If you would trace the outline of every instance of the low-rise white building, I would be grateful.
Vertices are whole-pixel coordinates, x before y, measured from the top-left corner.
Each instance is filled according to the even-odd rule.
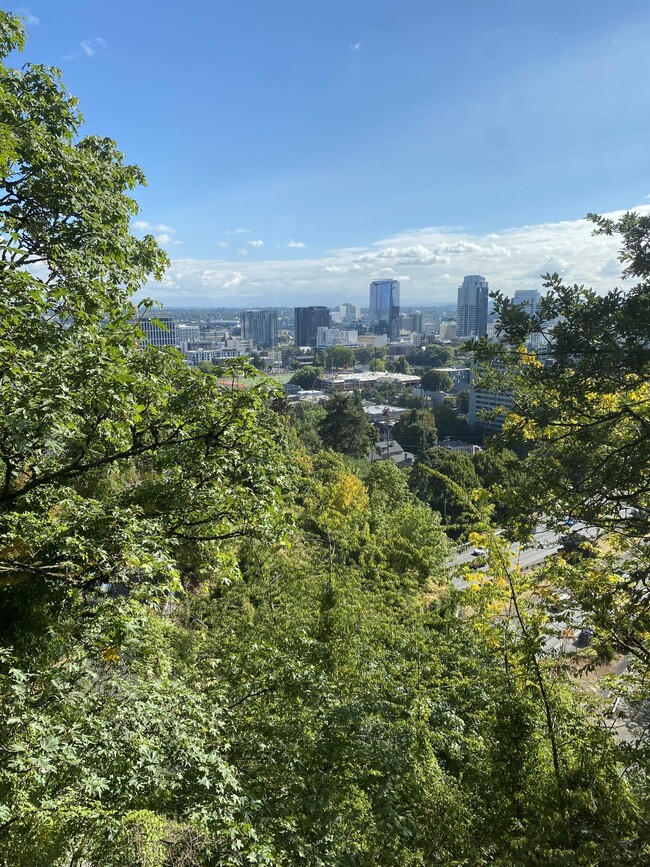
[[[381,424],[387,422],[395,422],[403,415],[409,411],[408,408],[379,404],[375,404],[369,401],[364,401],[363,406],[364,412],[371,423],[376,424]]]
[[[378,348],[387,347],[389,344],[389,339],[387,334],[366,334],[358,336],[358,345],[373,348]]]
[[[322,350],[335,346],[358,347],[358,331],[351,329],[342,329],[320,326],[317,330],[317,349]]]
[[[195,366],[203,362],[207,362],[218,363],[224,360],[236,358],[241,354],[236,351],[223,348],[216,349],[207,349],[185,350],[183,354],[188,364]]]
[[[359,390],[380,383],[389,383],[406,387],[420,386],[421,378],[416,375],[380,371],[357,373],[350,372],[335,374],[324,374],[323,379],[324,388],[332,390]]]

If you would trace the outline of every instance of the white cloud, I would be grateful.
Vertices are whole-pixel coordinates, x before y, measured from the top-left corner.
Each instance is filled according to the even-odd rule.
[[[17,9],[15,14],[22,18],[27,26],[37,26],[41,23],[39,18],[32,13],[27,7],[21,7]]]
[[[361,48],[362,44],[361,42],[352,43],[349,47],[351,51],[355,52],[357,51]]]
[[[91,59],[97,54],[98,50],[105,52],[108,47],[108,43],[101,37],[95,37],[91,39],[82,40],[76,48],[62,56],[64,60],[74,60],[81,56]]]
[[[228,243],[220,240],[218,241],[217,242],[217,246],[224,249],[229,247]]]
[[[145,220],[135,220],[132,227],[139,232],[158,233],[154,235],[156,242],[164,246],[169,245],[177,246],[183,243],[172,236],[176,234],[176,229],[165,224],[154,224]]]
[[[225,234],[231,235],[235,235],[252,234],[252,230],[245,228],[235,228],[237,229],[227,230]]]
[[[151,230],[152,231],[168,234],[175,234],[177,230],[174,228],[165,224],[154,224],[145,220],[134,220],[133,226],[136,230],[141,231]]]
[[[526,275],[534,279],[545,273],[558,273],[561,277],[571,271],[572,263],[565,259],[561,258],[549,258],[535,265]],[[620,273],[620,264],[617,272]]]
[[[163,246],[167,246],[171,245],[175,246],[182,245],[183,242],[173,238],[170,234],[166,233],[162,233],[154,236],[157,243]]]
[[[393,268],[385,267],[376,270],[368,274],[369,279],[376,280],[387,279],[391,279],[395,278],[397,272]]]
[[[242,273],[235,271],[225,271],[210,269],[204,269],[200,275],[201,282],[205,285],[211,288],[219,288],[228,290],[237,288],[244,282],[245,278]]]
[[[263,246],[264,245],[264,241],[259,239],[255,240],[251,240],[247,242],[249,246],[253,247],[254,248],[259,248]]]
[[[306,246],[307,245],[303,242],[299,241],[294,241],[294,240],[290,238],[289,241],[286,246],[289,248],[305,248]]]
[[[255,259],[234,261],[187,259],[174,260],[162,283],[149,285],[143,292],[170,304],[176,299],[191,298],[193,303],[237,305],[239,298],[258,299],[266,304],[291,305],[296,302],[333,304],[351,301],[367,306],[369,281],[374,276],[394,276],[402,282],[402,303],[423,305],[455,302],[457,288],[466,274],[479,273],[487,279],[491,287],[511,295],[517,288],[542,288],[541,274],[549,270],[561,272],[564,281],[582,283],[602,292],[620,283],[621,264],[617,261],[618,240],[605,236],[592,236],[592,224],[580,219],[508,228],[497,232],[477,233],[463,227],[430,227],[399,233],[367,245],[336,249],[317,257],[287,255],[286,259]],[[650,202],[630,208],[650,215]],[[236,251],[244,258],[249,248],[245,246]],[[622,216],[622,211],[609,214],[614,218]]]

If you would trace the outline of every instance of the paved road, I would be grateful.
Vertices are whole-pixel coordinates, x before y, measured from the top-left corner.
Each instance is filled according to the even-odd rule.
[[[517,563],[524,569],[537,565],[550,555],[556,553],[559,548],[559,535],[554,531],[539,527],[534,536],[534,541],[530,547],[522,548],[519,543],[510,544],[510,551],[513,558],[513,563]],[[451,569],[476,562],[479,558],[473,556],[470,549],[456,557],[448,564]],[[467,583],[461,578],[455,576],[452,580],[455,586],[459,589],[467,588]]]
[[[513,562],[518,564],[523,569],[528,569],[540,564],[548,557],[556,553],[560,547],[560,536],[570,532],[579,532],[588,538],[595,539],[598,531],[594,528],[577,523],[571,527],[559,533],[544,527],[538,527],[529,546],[522,547],[516,542],[509,546]],[[548,633],[541,651],[546,654],[571,653],[582,648],[577,643],[583,621],[583,614],[573,607],[564,612],[565,621],[558,613],[558,619],[548,624]],[[452,560],[448,565],[452,568],[462,566],[481,559],[473,556],[470,549]],[[460,576],[454,576],[451,581],[457,589],[464,589],[469,585]],[[487,566],[481,568],[487,570]]]
[[[559,534],[552,530],[539,526],[533,536],[533,541],[523,549],[518,542],[510,545],[510,550],[515,562],[522,568],[526,569],[539,564],[548,556],[557,552],[560,546],[560,536],[570,532],[579,532],[588,538],[595,539],[597,532],[595,528],[577,523]],[[465,552],[454,557],[447,565],[452,568],[474,562],[477,558],[471,555],[472,547]]]

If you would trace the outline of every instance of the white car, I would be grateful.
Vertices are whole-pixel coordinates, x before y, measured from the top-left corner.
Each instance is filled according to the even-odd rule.
[[[475,557],[484,555],[488,552],[485,548],[479,547],[475,547],[471,552],[471,556]]]

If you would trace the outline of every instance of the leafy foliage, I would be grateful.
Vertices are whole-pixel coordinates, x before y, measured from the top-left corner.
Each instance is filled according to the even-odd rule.
[[[422,409],[410,409],[400,417],[393,429],[394,437],[404,449],[417,455],[436,445],[437,441],[437,432],[434,415],[430,410]]]
[[[480,481],[470,459],[435,447],[423,453],[409,478],[390,464],[362,462],[373,433],[356,396],[335,395],[327,406],[287,409],[265,379],[248,389],[223,388],[218,381],[250,368],[205,372],[189,369],[174,351],[143,347],[131,294],[145,281],[161,274],[166,260],[151,237],[138,242],[127,229],[137,207],[128,193],[143,179],[108,140],[77,139],[80,117],[53,70],[28,66],[22,73],[4,68],[0,84],[3,251],[0,260],[0,462],[0,866],[5,867],[154,867],[262,864],[426,867],[436,864],[642,864],[648,860],[647,775],[635,752],[623,752],[597,720],[595,703],[574,687],[565,667],[538,659],[545,628],[533,579],[510,567],[504,543],[491,538],[492,577],[467,572],[468,589],[459,594],[447,582],[451,548],[439,514],[487,532],[490,506],[472,495]],[[599,558],[586,567],[595,609],[627,629],[616,636],[642,656],[644,620],[617,607],[622,596]],[[0,12],[3,58],[24,39],[17,19]],[[485,483],[511,467],[492,456],[476,463]],[[321,450],[321,439],[342,453]]]
[[[461,533],[464,526],[472,522],[473,516],[468,507],[473,492],[481,487],[471,459],[468,455],[437,446],[426,451],[417,459],[409,479],[410,488],[421,499],[442,515],[443,523],[449,526],[456,537]]]
[[[358,393],[352,394],[337,392],[332,395],[325,408],[325,414],[319,425],[319,433],[325,446],[352,457],[365,457],[369,447],[376,439],[376,431],[366,417]]]
[[[309,365],[305,365],[295,372],[290,381],[291,385],[297,385],[304,389],[311,389],[315,388],[317,384],[322,377],[324,371],[322,367]]]
[[[318,354],[320,361],[320,365],[326,370],[336,370],[344,368],[353,367],[355,362],[355,351],[353,348],[340,345],[336,345]]]
[[[465,418],[459,416],[454,406],[445,401],[434,408],[434,415],[438,432],[439,439],[449,438],[454,439],[459,439],[471,443],[479,443],[483,440],[481,434],[470,426]]]
[[[449,392],[453,386],[453,382],[450,375],[444,371],[429,369],[422,374],[421,385],[423,389],[431,391],[440,391]]]

